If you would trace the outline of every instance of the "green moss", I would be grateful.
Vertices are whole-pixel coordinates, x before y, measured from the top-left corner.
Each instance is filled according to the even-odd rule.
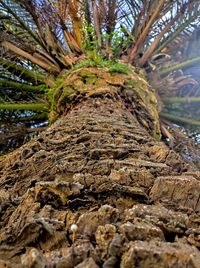
[[[56,111],[52,110],[53,111],[50,111],[48,116],[50,124],[51,123],[53,123],[57,120],[58,116]]]
[[[71,70],[74,70],[86,67],[94,67],[98,65],[93,61],[91,60],[84,60],[82,61],[74,66],[73,66]]]
[[[96,77],[96,75],[94,73],[93,74],[91,70],[87,69],[82,69],[78,72],[78,76],[80,77],[87,78]]]
[[[71,87],[65,87],[62,91],[62,93],[59,98],[57,106],[60,107],[58,106],[62,106],[66,103],[71,102],[76,95],[76,92],[78,92]]]
[[[127,74],[132,71],[132,68],[127,65],[120,63],[112,63],[112,64],[109,68],[109,72],[112,73],[120,73]]]
[[[134,72],[134,69],[125,64],[108,61],[99,60],[95,62],[91,60],[83,61],[74,67],[61,77],[58,78],[55,83],[55,87],[49,90],[48,97],[51,104],[50,113],[50,121],[52,122],[56,120],[58,116],[64,112],[67,106],[75,100],[77,96],[88,96],[86,97],[101,95],[107,93],[115,94],[118,90],[118,86],[121,85],[128,90],[133,91],[133,95],[137,97],[141,100],[140,104],[142,109],[144,109],[153,117],[152,135],[158,140],[160,140],[160,131],[159,120],[157,110],[157,99],[154,91],[150,89],[149,85],[142,75],[139,75]],[[71,70],[78,69],[75,71]]]
[[[66,195],[67,196],[62,196],[61,198],[63,206],[64,205],[66,205],[68,201],[68,196]]]
[[[93,84],[97,81],[97,77],[95,75],[94,77],[90,77],[86,78],[86,84]]]
[[[155,93],[153,90],[150,90],[149,86],[146,82],[142,77],[138,75],[138,76],[135,77],[135,79],[131,78],[126,79],[125,84],[127,88],[128,89],[133,91],[137,93],[141,100],[140,104],[144,107],[152,117],[154,119],[153,122],[153,129],[152,134],[155,139],[159,141],[161,138],[160,126],[159,122],[159,118],[157,108],[157,101]]]
[[[126,74],[132,71],[133,69],[133,68],[125,64],[116,62],[117,61],[104,60],[99,56],[95,56],[97,57],[89,57],[89,59],[83,60],[79,63],[77,65],[73,66],[71,70],[74,70],[86,67],[91,67],[108,68],[110,73],[121,73]]]
[[[107,61],[105,61],[98,55],[96,51],[88,51],[87,59],[85,59],[80,62],[71,68],[71,70],[75,70],[80,68],[89,67],[105,67],[105,65]]]
[[[144,78],[139,79],[137,75],[135,78],[136,79],[130,78],[126,79],[125,84],[129,89],[138,90],[142,89],[140,90],[144,91],[144,90],[146,91],[147,90],[148,92],[149,88],[149,87],[147,83],[144,82],[146,81],[142,79]]]

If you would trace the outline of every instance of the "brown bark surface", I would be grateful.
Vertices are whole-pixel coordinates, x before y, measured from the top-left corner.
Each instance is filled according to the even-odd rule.
[[[129,107],[120,96],[113,98],[105,95],[92,97],[76,105],[64,116],[58,120],[51,127],[38,137],[2,159],[0,165],[0,267],[51,267],[62,268],[101,267],[105,268],[118,267],[124,268],[139,267],[143,268],[148,267],[200,267],[200,256],[199,252],[200,244],[200,191],[199,172],[163,143],[155,140],[139,121],[143,111],[133,107]],[[78,228],[77,233],[71,233],[71,224],[76,224]]]

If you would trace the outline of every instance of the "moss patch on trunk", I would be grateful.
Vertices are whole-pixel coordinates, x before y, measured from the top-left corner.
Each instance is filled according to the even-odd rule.
[[[50,115],[49,117],[51,122],[55,121],[60,116],[68,111],[78,103],[87,98],[94,98],[99,95],[103,97],[108,96],[118,99],[120,97],[124,99],[125,105],[132,106],[131,108],[134,114],[134,107],[139,108],[140,114],[136,113],[137,116],[140,123],[148,129],[155,138],[159,140],[161,135],[160,134],[159,118],[158,114],[157,105],[158,104],[156,94],[145,79],[134,71],[133,69],[126,72],[116,71],[119,69],[117,67],[113,70],[107,67],[83,67],[64,74],[56,80],[55,87],[51,88],[48,93],[48,97],[50,104]]]

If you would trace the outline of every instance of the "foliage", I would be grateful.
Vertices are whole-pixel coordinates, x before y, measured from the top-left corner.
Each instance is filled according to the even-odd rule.
[[[130,72],[131,72],[132,68],[127,65],[120,63],[114,63],[114,64],[110,66],[109,71],[112,73],[122,73],[126,74]]]
[[[142,0],[144,1],[98,0],[91,1],[83,0],[77,1],[69,0],[53,1],[45,0],[37,1],[33,0],[29,1],[19,0],[21,1],[0,0],[2,20],[1,25],[2,32],[1,43],[3,53],[3,57],[13,54],[32,62],[47,72],[57,75],[64,68],[69,68],[74,65],[80,56],[87,54],[88,51],[97,51],[98,55],[104,58],[121,57],[123,54],[127,56],[126,61],[132,64],[140,65],[144,65],[154,52],[164,41],[169,39],[172,41],[172,35],[178,38],[178,35],[187,30],[191,32],[193,23],[199,24],[198,18],[200,10],[199,5],[199,1],[190,0],[182,0],[178,5],[176,0],[171,1],[159,0],[160,1]],[[181,32],[180,27],[184,22],[184,27]],[[189,23],[185,23],[186,19]]]
[[[83,60],[79,63],[73,66],[70,71],[67,72],[69,73],[74,70],[81,68],[88,67],[93,67],[108,68],[111,73],[125,73],[131,72],[132,68],[126,64],[121,63],[109,60],[102,60],[102,58],[97,55],[94,57],[89,57],[90,59]]]

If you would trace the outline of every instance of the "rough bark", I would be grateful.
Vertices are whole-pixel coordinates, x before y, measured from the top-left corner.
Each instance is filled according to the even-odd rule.
[[[139,119],[144,116],[144,110],[139,111],[136,103],[131,106],[121,94],[98,94],[72,105],[71,109],[42,134],[19,149],[1,159],[0,166],[0,267],[67,267],[95,267],[119,267],[123,268],[136,267],[200,267],[199,240],[200,225],[199,172],[172,150],[162,143],[153,138]],[[76,224],[78,228],[77,232],[71,232],[71,224]]]

